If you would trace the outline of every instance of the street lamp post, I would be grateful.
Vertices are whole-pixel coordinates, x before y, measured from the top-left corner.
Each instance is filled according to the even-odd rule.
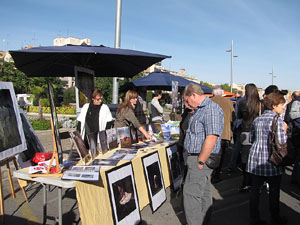
[[[122,0],[117,0],[116,14],[116,18],[115,35],[115,43],[114,47],[116,48],[120,48],[120,39],[121,21],[121,16]],[[112,100],[113,104],[118,104],[118,77],[114,77],[113,80],[113,87]]]
[[[273,66],[272,68],[272,72],[270,73],[269,73],[272,77],[272,86],[274,83],[274,78],[276,78],[276,77],[273,72]]]
[[[231,49],[225,51],[227,52],[231,52],[231,68],[230,83],[230,92],[232,92],[233,80],[233,57],[239,57],[236,55],[234,55],[233,50],[233,41],[232,39],[231,48]]]

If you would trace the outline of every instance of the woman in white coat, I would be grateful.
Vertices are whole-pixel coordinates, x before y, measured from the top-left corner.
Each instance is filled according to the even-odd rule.
[[[81,112],[77,119],[80,123],[80,132],[82,137],[85,141],[86,145],[88,144],[87,141],[88,140],[87,136],[91,134],[98,134],[99,131],[105,130],[106,126],[107,123],[113,120],[112,115],[108,106],[107,105],[102,103],[103,101],[103,96],[101,91],[97,90],[95,90],[92,94],[92,101],[89,103],[87,103],[82,107]]]

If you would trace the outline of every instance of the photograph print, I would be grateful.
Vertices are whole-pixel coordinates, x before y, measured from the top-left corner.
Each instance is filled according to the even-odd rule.
[[[183,177],[181,167],[179,156],[177,150],[177,145],[175,144],[166,148],[167,156],[169,165],[169,169],[174,191],[175,193],[180,188]]]
[[[166,195],[164,183],[162,175],[161,166],[159,156],[157,151],[143,157],[142,159],[147,186],[152,209],[154,213],[166,200]]]
[[[132,144],[131,135],[130,136],[130,131],[129,127],[119,127],[121,128],[117,128],[118,133],[121,145],[121,148],[130,148]]]
[[[108,145],[110,150],[114,149],[118,147],[117,134],[116,129],[114,128],[110,128],[112,129],[107,129],[106,132],[107,139]]]
[[[0,160],[2,160],[12,156],[23,151],[27,149],[26,141],[25,138],[22,126],[22,123],[17,103],[13,86],[11,82],[0,82]]]
[[[141,218],[138,201],[133,171],[131,163],[126,163],[120,167],[116,167],[110,170],[106,171],[106,175],[107,179],[110,198],[114,221],[115,224],[139,224]]]

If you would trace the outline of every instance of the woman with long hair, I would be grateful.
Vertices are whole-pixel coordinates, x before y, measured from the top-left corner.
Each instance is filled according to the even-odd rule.
[[[128,127],[132,126],[139,130],[147,139],[152,139],[152,137],[143,127],[139,122],[134,113],[134,108],[137,102],[137,98],[138,96],[137,92],[132,90],[128,90],[126,93],[124,100],[118,109],[116,115],[115,126],[116,128],[121,127]]]
[[[269,208],[271,215],[271,219],[270,224],[287,224],[287,218],[280,216],[279,203],[281,178],[284,171],[284,166],[276,166],[269,161],[270,156],[269,149],[269,136],[272,130],[272,125],[274,117],[278,118],[277,122],[276,135],[280,144],[283,144],[287,142],[286,128],[282,119],[279,115],[284,111],[285,105],[284,107],[285,100],[282,94],[278,93],[271,93],[266,96],[264,100],[264,105],[265,109],[262,115],[254,120],[251,128],[250,139],[253,144],[250,149],[249,158],[246,169],[251,175],[252,180],[250,194],[250,225],[260,225],[267,224],[267,222],[261,219],[259,212],[259,197],[261,188],[264,182],[267,181],[269,185]]]
[[[252,83],[245,85],[245,93],[246,99],[241,101],[238,108],[238,118],[242,119],[241,142],[241,166],[243,173],[243,179],[242,184],[239,191],[247,191],[251,184],[251,179],[250,175],[246,172],[245,168],[248,161],[249,152],[251,145],[249,138],[250,130],[252,123],[256,117],[260,116],[261,108],[261,103],[256,85]]]

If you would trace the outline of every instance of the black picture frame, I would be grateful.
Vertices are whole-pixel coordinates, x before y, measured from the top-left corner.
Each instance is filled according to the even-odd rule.
[[[136,186],[135,184],[133,168],[130,162],[122,165],[118,167],[115,167],[110,170],[106,171],[106,177],[111,205],[114,223],[119,225],[126,224],[139,224],[141,220],[141,216],[139,208],[139,204]]]
[[[50,107],[51,111],[51,115],[53,130],[54,134],[53,134],[55,139],[55,143],[53,143],[55,146],[57,150],[59,157],[59,163],[62,163],[63,161],[62,145],[61,142],[59,132],[58,123],[58,119],[55,105],[54,100],[54,89],[50,81],[48,79],[48,88]]]
[[[168,162],[170,174],[171,181],[172,183],[172,187],[174,191],[175,192],[179,190],[180,188],[183,177],[180,160],[177,150],[177,144],[174,144],[166,147],[166,151]]]
[[[149,154],[143,157],[142,158],[143,167],[149,195],[150,203],[153,212],[155,212],[166,200],[166,194],[164,182],[162,173],[160,160],[159,155],[157,151],[154,152]]]

